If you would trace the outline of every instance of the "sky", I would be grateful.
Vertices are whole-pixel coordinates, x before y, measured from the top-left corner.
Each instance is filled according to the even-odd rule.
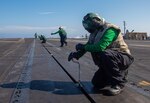
[[[68,37],[81,37],[82,35],[89,34],[83,27],[82,24],[82,20],[85,15],[90,12],[97,13],[102,17],[108,22],[112,23],[119,26],[123,33],[123,21],[126,21],[126,28],[130,31],[134,30],[136,32],[146,32],[150,34],[150,0],[0,0],[0,38],[14,38],[19,37],[24,38],[33,37],[36,31],[38,35],[44,34],[47,38],[52,37],[60,37],[57,35],[51,36],[50,34],[57,31],[60,26],[61,26],[66,30]]]

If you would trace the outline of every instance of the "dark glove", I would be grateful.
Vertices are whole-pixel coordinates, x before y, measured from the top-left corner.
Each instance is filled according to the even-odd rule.
[[[84,45],[80,43],[76,45],[76,51],[80,51],[84,50]]]
[[[76,52],[71,52],[68,57],[68,61],[70,61],[74,58],[78,60],[79,58],[79,54]]]
[[[54,35],[54,33],[51,33],[51,35]]]

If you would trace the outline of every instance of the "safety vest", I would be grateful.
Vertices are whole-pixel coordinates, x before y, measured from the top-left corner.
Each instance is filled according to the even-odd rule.
[[[91,44],[95,44],[99,42],[102,38],[107,29],[112,28],[116,28],[114,29],[118,30],[119,34],[116,40],[115,40],[105,49],[109,49],[116,50],[122,52],[124,52],[130,54],[131,54],[129,49],[123,38],[123,36],[122,36],[120,28],[117,26],[109,23],[105,23],[103,27],[103,30],[96,31],[90,35],[88,43]]]

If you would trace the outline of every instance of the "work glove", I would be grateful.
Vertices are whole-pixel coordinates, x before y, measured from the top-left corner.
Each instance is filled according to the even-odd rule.
[[[85,50],[84,47],[85,45],[80,43],[76,45],[76,51],[81,51]]]
[[[51,33],[52,36],[54,33]]]
[[[79,58],[79,53],[77,52],[71,52],[68,57],[68,61],[70,61],[74,58],[78,60]]]

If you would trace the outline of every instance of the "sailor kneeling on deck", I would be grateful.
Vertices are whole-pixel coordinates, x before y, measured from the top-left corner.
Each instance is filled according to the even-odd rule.
[[[90,36],[88,41],[86,44],[82,44],[80,43],[76,45],[76,52],[71,52],[68,58],[69,61],[74,58],[78,60],[81,57],[87,52],[91,52],[92,57],[94,62],[99,68],[95,73],[92,80],[94,87],[101,89],[107,86],[109,86],[108,91],[107,89],[109,95],[116,95],[120,93],[123,89],[127,81],[128,67],[133,63],[134,59],[131,55],[130,51],[127,45],[123,39],[120,28],[117,26],[107,22],[97,14],[93,13],[88,13],[88,14],[84,16],[82,23],[83,23],[83,27],[90,33]]]

